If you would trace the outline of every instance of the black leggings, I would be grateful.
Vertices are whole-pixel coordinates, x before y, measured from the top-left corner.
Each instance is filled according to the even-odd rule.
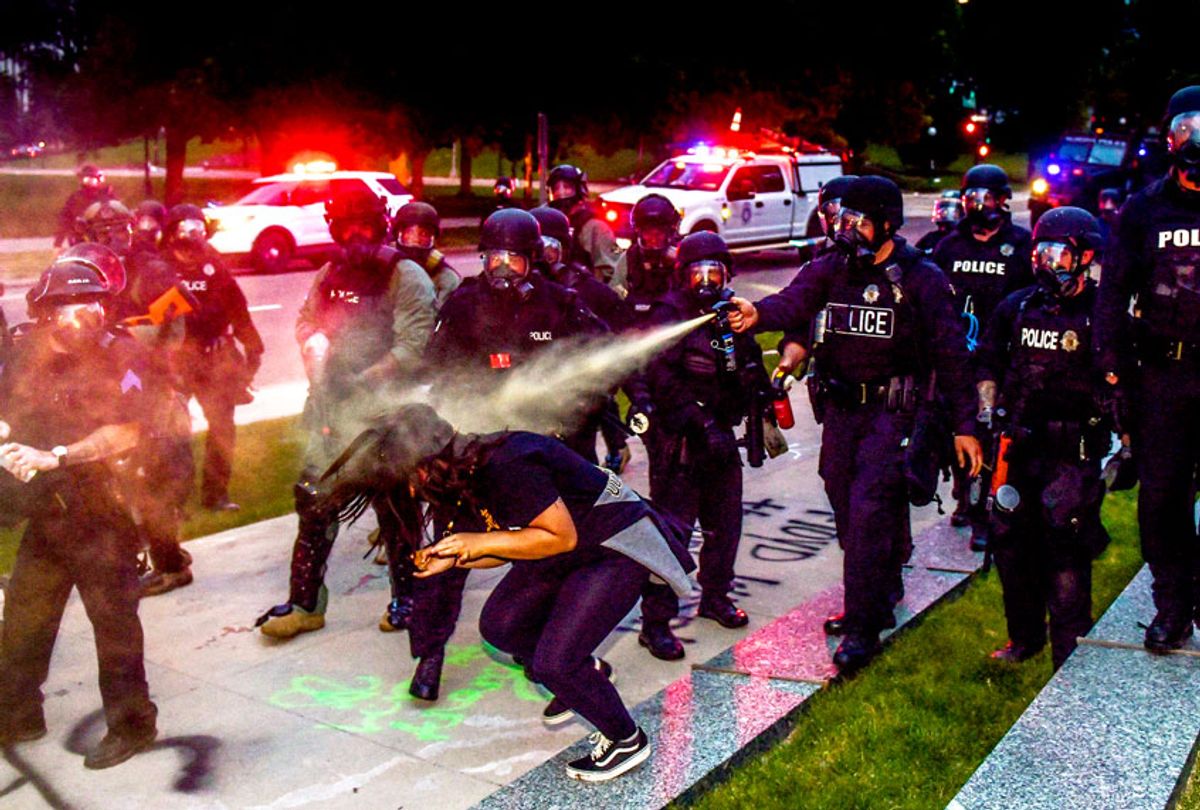
[[[614,686],[595,666],[591,655],[634,606],[650,573],[637,562],[615,552],[603,550],[592,561],[564,570],[563,561],[551,559],[542,563],[517,563],[495,588],[483,607],[480,619],[481,634],[493,647],[524,660],[530,677],[542,685],[611,740],[627,739],[637,728]]]

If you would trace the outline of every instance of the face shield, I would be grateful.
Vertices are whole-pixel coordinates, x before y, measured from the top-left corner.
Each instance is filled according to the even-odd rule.
[[[105,315],[103,304],[97,299],[89,302],[60,304],[49,311],[48,324],[58,339],[64,344],[70,347],[79,346],[94,342],[103,331]]]
[[[690,263],[684,270],[684,280],[690,293],[704,306],[710,306],[718,301],[725,287],[729,270],[723,262],[711,259]]]
[[[400,244],[405,247],[427,250],[434,248],[435,235],[429,228],[419,224],[412,224],[403,228],[400,234]]]
[[[934,225],[947,225],[952,226],[961,221],[965,213],[962,201],[958,199],[939,199],[935,201],[932,217]]]
[[[876,236],[874,223],[866,214],[850,209],[841,207],[837,217],[833,239],[835,246],[854,262],[868,262],[872,260],[878,247],[874,245]]]
[[[1061,297],[1068,297],[1075,294],[1080,290],[1084,268],[1079,255],[1071,245],[1063,242],[1044,241],[1036,244],[1033,251],[1033,262],[1034,270],[1040,284],[1054,295]]]
[[[985,230],[990,230],[999,226],[1002,222],[1004,200],[992,190],[985,188],[969,188],[962,192],[961,199],[966,220],[976,227]]]
[[[505,250],[488,250],[483,255],[483,271],[490,287],[495,290],[503,292],[515,291],[521,299],[525,298],[532,289],[528,279],[530,268],[530,260],[525,254]]]
[[[91,229],[92,241],[106,246],[119,254],[124,254],[129,250],[132,240],[132,225],[128,222],[110,222],[96,225]]]
[[[563,249],[561,244],[558,239],[543,235],[541,238],[541,243],[540,254],[542,263],[550,269],[562,263],[563,255]]]
[[[207,241],[207,225],[205,221],[196,219],[186,219],[177,223],[174,229],[174,238],[181,242],[197,244],[203,243]]]
[[[644,251],[648,251],[652,253],[662,252],[668,247],[670,236],[667,229],[659,226],[649,226],[642,229],[638,232],[638,238],[639,244]]]
[[[147,214],[139,216],[134,224],[134,229],[139,235],[152,234],[157,237],[161,230],[161,225],[159,221],[156,217]]]
[[[80,178],[81,187],[90,190],[95,190],[100,188],[103,183],[103,175],[86,175]]]
[[[1167,134],[1168,151],[1175,166],[1191,186],[1200,186],[1200,111],[1181,113],[1171,119]]]
[[[824,225],[824,230],[827,237],[832,238],[836,232],[838,216],[841,210],[841,206],[840,197],[835,199],[827,200],[819,206],[819,214],[823,221]]]

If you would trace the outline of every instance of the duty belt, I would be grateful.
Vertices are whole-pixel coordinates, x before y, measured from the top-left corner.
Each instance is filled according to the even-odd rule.
[[[889,387],[887,383],[850,383],[834,380],[826,380],[823,384],[828,392],[832,403],[841,408],[853,408],[886,401]]]

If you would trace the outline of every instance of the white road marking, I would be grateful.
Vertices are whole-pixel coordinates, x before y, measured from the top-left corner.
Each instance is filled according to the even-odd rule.
[[[251,313],[267,311],[279,310],[283,308],[283,304],[268,304],[266,305],[257,305],[248,307],[248,311]]]

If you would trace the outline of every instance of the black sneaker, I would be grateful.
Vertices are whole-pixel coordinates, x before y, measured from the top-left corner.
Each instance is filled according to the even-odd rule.
[[[615,742],[611,741],[598,731],[589,736],[589,741],[594,747],[590,754],[570,762],[566,767],[566,773],[570,778],[590,782],[603,782],[620,776],[648,759],[652,750],[646,734],[639,728],[629,740]]]
[[[544,709],[542,718],[545,725],[554,726],[570,721],[576,713],[558,698],[554,697]],[[594,658],[595,667],[607,677],[610,683],[615,684],[616,680],[615,672],[610,664],[602,659]]]

